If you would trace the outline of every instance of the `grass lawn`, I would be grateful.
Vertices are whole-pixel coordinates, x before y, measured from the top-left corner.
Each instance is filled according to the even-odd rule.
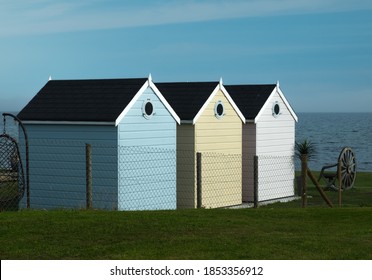
[[[362,172],[358,172],[357,175],[355,185],[350,189],[342,192],[342,207],[372,207],[372,173]],[[308,196],[307,205],[309,207],[329,207],[320,194],[314,185],[308,177],[307,184],[307,192]],[[301,199],[290,202],[270,204],[263,207],[278,208],[296,208],[301,207],[302,203]],[[338,192],[331,190],[325,191],[327,196],[332,203],[334,207],[338,207]],[[320,172],[313,172],[314,176],[318,178]],[[321,181],[321,186],[326,186],[325,182]],[[300,172],[296,172],[296,176],[300,176]]]
[[[355,187],[343,193],[343,208],[337,208],[337,192],[327,192],[335,206],[333,209],[327,207],[314,187],[309,182],[309,191],[312,197],[308,199],[309,208],[299,208],[300,202],[278,203],[255,209],[230,209],[126,212],[70,210],[48,211],[25,210],[17,212],[0,212],[0,259],[7,259],[224,259],[372,259],[372,173],[358,173]]]
[[[0,258],[5,259],[372,259],[372,207],[358,208],[330,209],[325,208],[293,209],[271,209],[267,208],[230,210],[226,209],[134,212],[86,211],[25,211],[0,213]]]

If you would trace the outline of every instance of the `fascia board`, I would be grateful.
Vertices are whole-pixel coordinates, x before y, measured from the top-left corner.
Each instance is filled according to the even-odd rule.
[[[214,97],[217,93],[219,89],[219,85],[218,83],[215,89],[214,89],[208,98],[199,111],[196,115],[193,120],[193,124],[195,124],[196,123],[198,119],[202,114],[209,104]]]
[[[295,121],[298,122],[298,118],[294,111],[285,97],[279,86],[276,87],[276,88],[279,95],[280,96],[287,107]]]
[[[180,118],[176,113],[171,106],[167,101],[163,95],[161,93],[154,83],[149,78],[149,86],[154,92],[166,108],[170,113],[177,123],[178,124],[182,123],[181,122]]]
[[[276,87],[275,87],[272,92],[271,92],[269,97],[261,108],[259,112],[255,118],[254,121],[255,125],[256,124],[263,113],[266,107],[271,101],[271,98],[272,100],[274,94],[276,91]]]
[[[117,118],[115,122],[115,126],[118,126],[121,121],[122,121],[125,116],[136,102],[140,96],[141,96],[148,86],[148,82],[147,80],[144,84],[135,95],[132,99],[127,105],[125,108],[120,114]]]
[[[266,107],[271,101],[274,95],[274,93],[278,93],[280,98],[281,98],[288,109],[293,118],[296,122],[298,122],[298,118],[289,103],[285,97],[283,93],[280,89],[278,85],[273,89],[273,90],[263,106],[262,107],[257,115],[254,120],[254,123],[257,123],[259,119],[263,113]]]
[[[240,110],[239,108],[234,101],[226,89],[222,84],[220,84],[220,88],[223,93],[235,111],[238,115],[241,120],[242,120],[243,124],[247,123],[246,122],[246,120],[243,114]]]

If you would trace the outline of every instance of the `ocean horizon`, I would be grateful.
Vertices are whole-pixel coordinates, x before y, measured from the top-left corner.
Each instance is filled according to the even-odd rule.
[[[329,113],[306,112],[302,113],[297,113],[299,121],[296,125],[296,142],[300,142],[306,139],[314,144],[316,149],[316,153],[313,159],[309,161],[309,167],[311,170],[318,171],[325,165],[337,163],[338,157],[343,147],[349,147],[354,151],[357,161],[357,171],[368,172],[372,172],[372,150],[371,146],[372,132],[372,113]],[[17,139],[18,136],[18,129],[12,118],[7,117],[6,126],[6,132]],[[0,123],[0,133],[4,133],[3,126],[3,119]],[[296,158],[296,170],[300,170],[300,163]],[[9,112],[15,115],[15,112]]]
[[[372,150],[370,144],[372,137],[372,113],[298,113],[299,122],[296,125],[296,141],[300,142],[306,139],[315,145],[316,152],[314,158],[308,162],[310,170],[320,170],[325,165],[337,163],[340,152],[345,147],[350,147],[355,154],[357,162],[357,171],[365,171],[372,172]],[[296,170],[299,170],[299,160],[296,163]]]

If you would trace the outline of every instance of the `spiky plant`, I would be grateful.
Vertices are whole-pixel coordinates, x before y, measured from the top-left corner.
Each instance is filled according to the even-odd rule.
[[[316,152],[316,148],[315,144],[310,141],[306,139],[301,142],[296,142],[295,145],[295,153],[296,155],[300,160],[302,155],[307,155],[308,160],[309,160],[315,156]]]

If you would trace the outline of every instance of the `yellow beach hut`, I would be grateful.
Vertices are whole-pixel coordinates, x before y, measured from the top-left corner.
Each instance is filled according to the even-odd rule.
[[[246,120],[224,87],[221,80],[220,82],[195,82],[155,83],[181,120],[181,124],[177,126],[177,208],[193,208],[197,207],[214,208],[242,204],[242,126]],[[199,181],[201,189],[197,190],[197,153],[199,153]]]

